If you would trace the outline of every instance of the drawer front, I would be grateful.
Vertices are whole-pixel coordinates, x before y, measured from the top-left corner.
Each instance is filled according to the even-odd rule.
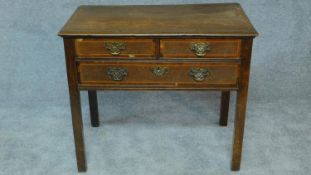
[[[221,87],[236,88],[239,74],[239,63],[232,62],[226,63],[152,63],[146,63],[120,62],[116,63],[112,62],[83,62],[78,63],[79,79],[81,85],[109,87],[110,86],[116,86],[120,87],[124,86],[135,86],[144,87],[142,86],[185,88],[206,88]]]
[[[141,58],[139,57],[148,58],[155,57],[155,45],[154,40],[150,39],[107,39],[103,38],[99,39],[95,38],[93,39],[76,39],[75,44],[77,57],[88,58]]]
[[[168,58],[240,58],[240,52],[241,40],[237,39],[162,39],[160,43],[161,57]]]

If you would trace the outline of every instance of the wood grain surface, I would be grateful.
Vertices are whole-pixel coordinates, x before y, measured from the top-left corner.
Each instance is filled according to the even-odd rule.
[[[151,5],[113,6],[80,6],[59,33],[60,36],[156,36],[182,36],[186,35],[205,36],[257,36],[257,33],[250,22],[239,4],[235,3],[221,3],[219,4],[199,4],[177,5]]]

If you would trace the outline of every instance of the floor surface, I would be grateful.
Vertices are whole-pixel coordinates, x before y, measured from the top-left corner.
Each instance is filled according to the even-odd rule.
[[[311,117],[310,101],[304,100],[278,100],[271,102],[250,101],[248,107],[245,138],[241,171],[235,173],[230,171],[230,164],[234,105],[235,97],[232,97],[229,121],[228,127],[218,127],[219,101],[219,93],[188,92],[103,92],[99,93],[100,117],[100,128],[92,128],[90,124],[88,106],[85,92],[82,92],[82,98],[86,151],[88,163],[88,170],[86,174],[121,175],[205,175],[210,174],[225,175],[229,174],[254,175],[305,175],[310,173],[311,141],[310,131]],[[62,175],[77,174],[74,150],[74,146],[69,106],[49,106],[43,105],[35,107],[24,106],[22,107],[0,108],[0,140],[0,163],[1,167],[0,174],[29,175],[39,174],[52,175]]]

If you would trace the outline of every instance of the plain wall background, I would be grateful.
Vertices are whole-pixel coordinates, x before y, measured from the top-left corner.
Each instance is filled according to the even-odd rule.
[[[242,169],[239,174],[272,174],[293,175],[308,174],[310,170],[310,153],[311,136],[310,132],[311,106],[310,94],[311,90],[311,19],[311,0],[240,0],[236,1],[218,0],[68,0],[0,0],[0,174],[76,174],[76,169],[69,103],[63,44],[57,33],[78,6],[84,4],[165,4],[190,3],[239,2],[260,34],[254,41],[251,75],[249,93],[248,116],[246,128]],[[112,92],[99,92],[99,99],[102,127],[95,129],[91,128],[88,115],[86,92],[81,93],[89,166],[88,174],[142,174],[146,175],[153,174],[230,174],[229,166],[230,158],[234,107],[230,107],[230,117],[229,130],[217,127],[219,92]],[[233,97],[230,104],[235,103]],[[184,160],[185,155],[190,156]]]

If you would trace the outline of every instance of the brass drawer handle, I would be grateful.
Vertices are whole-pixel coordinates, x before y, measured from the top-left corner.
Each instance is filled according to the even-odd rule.
[[[127,76],[128,72],[127,69],[119,67],[111,67],[113,68],[109,68],[107,72],[108,76],[114,81],[120,81],[125,80],[123,79]]]
[[[194,81],[201,82],[205,80],[209,75],[210,77],[210,73],[208,69],[206,68],[191,68],[189,74],[193,79]]]
[[[190,48],[196,55],[196,56],[200,57],[204,57],[208,51],[209,52],[211,50],[211,46],[210,43],[197,42],[196,44],[196,42],[192,42],[191,44],[190,42]]]
[[[121,54],[121,50],[127,49],[126,48],[125,43],[119,42],[108,42],[104,43],[105,47],[110,53],[110,54],[115,56]]]
[[[165,75],[168,71],[168,68],[166,67],[162,67],[156,66],[158,67],[151,68],[151,72],[155,75],[157,76],[161,76]]]

